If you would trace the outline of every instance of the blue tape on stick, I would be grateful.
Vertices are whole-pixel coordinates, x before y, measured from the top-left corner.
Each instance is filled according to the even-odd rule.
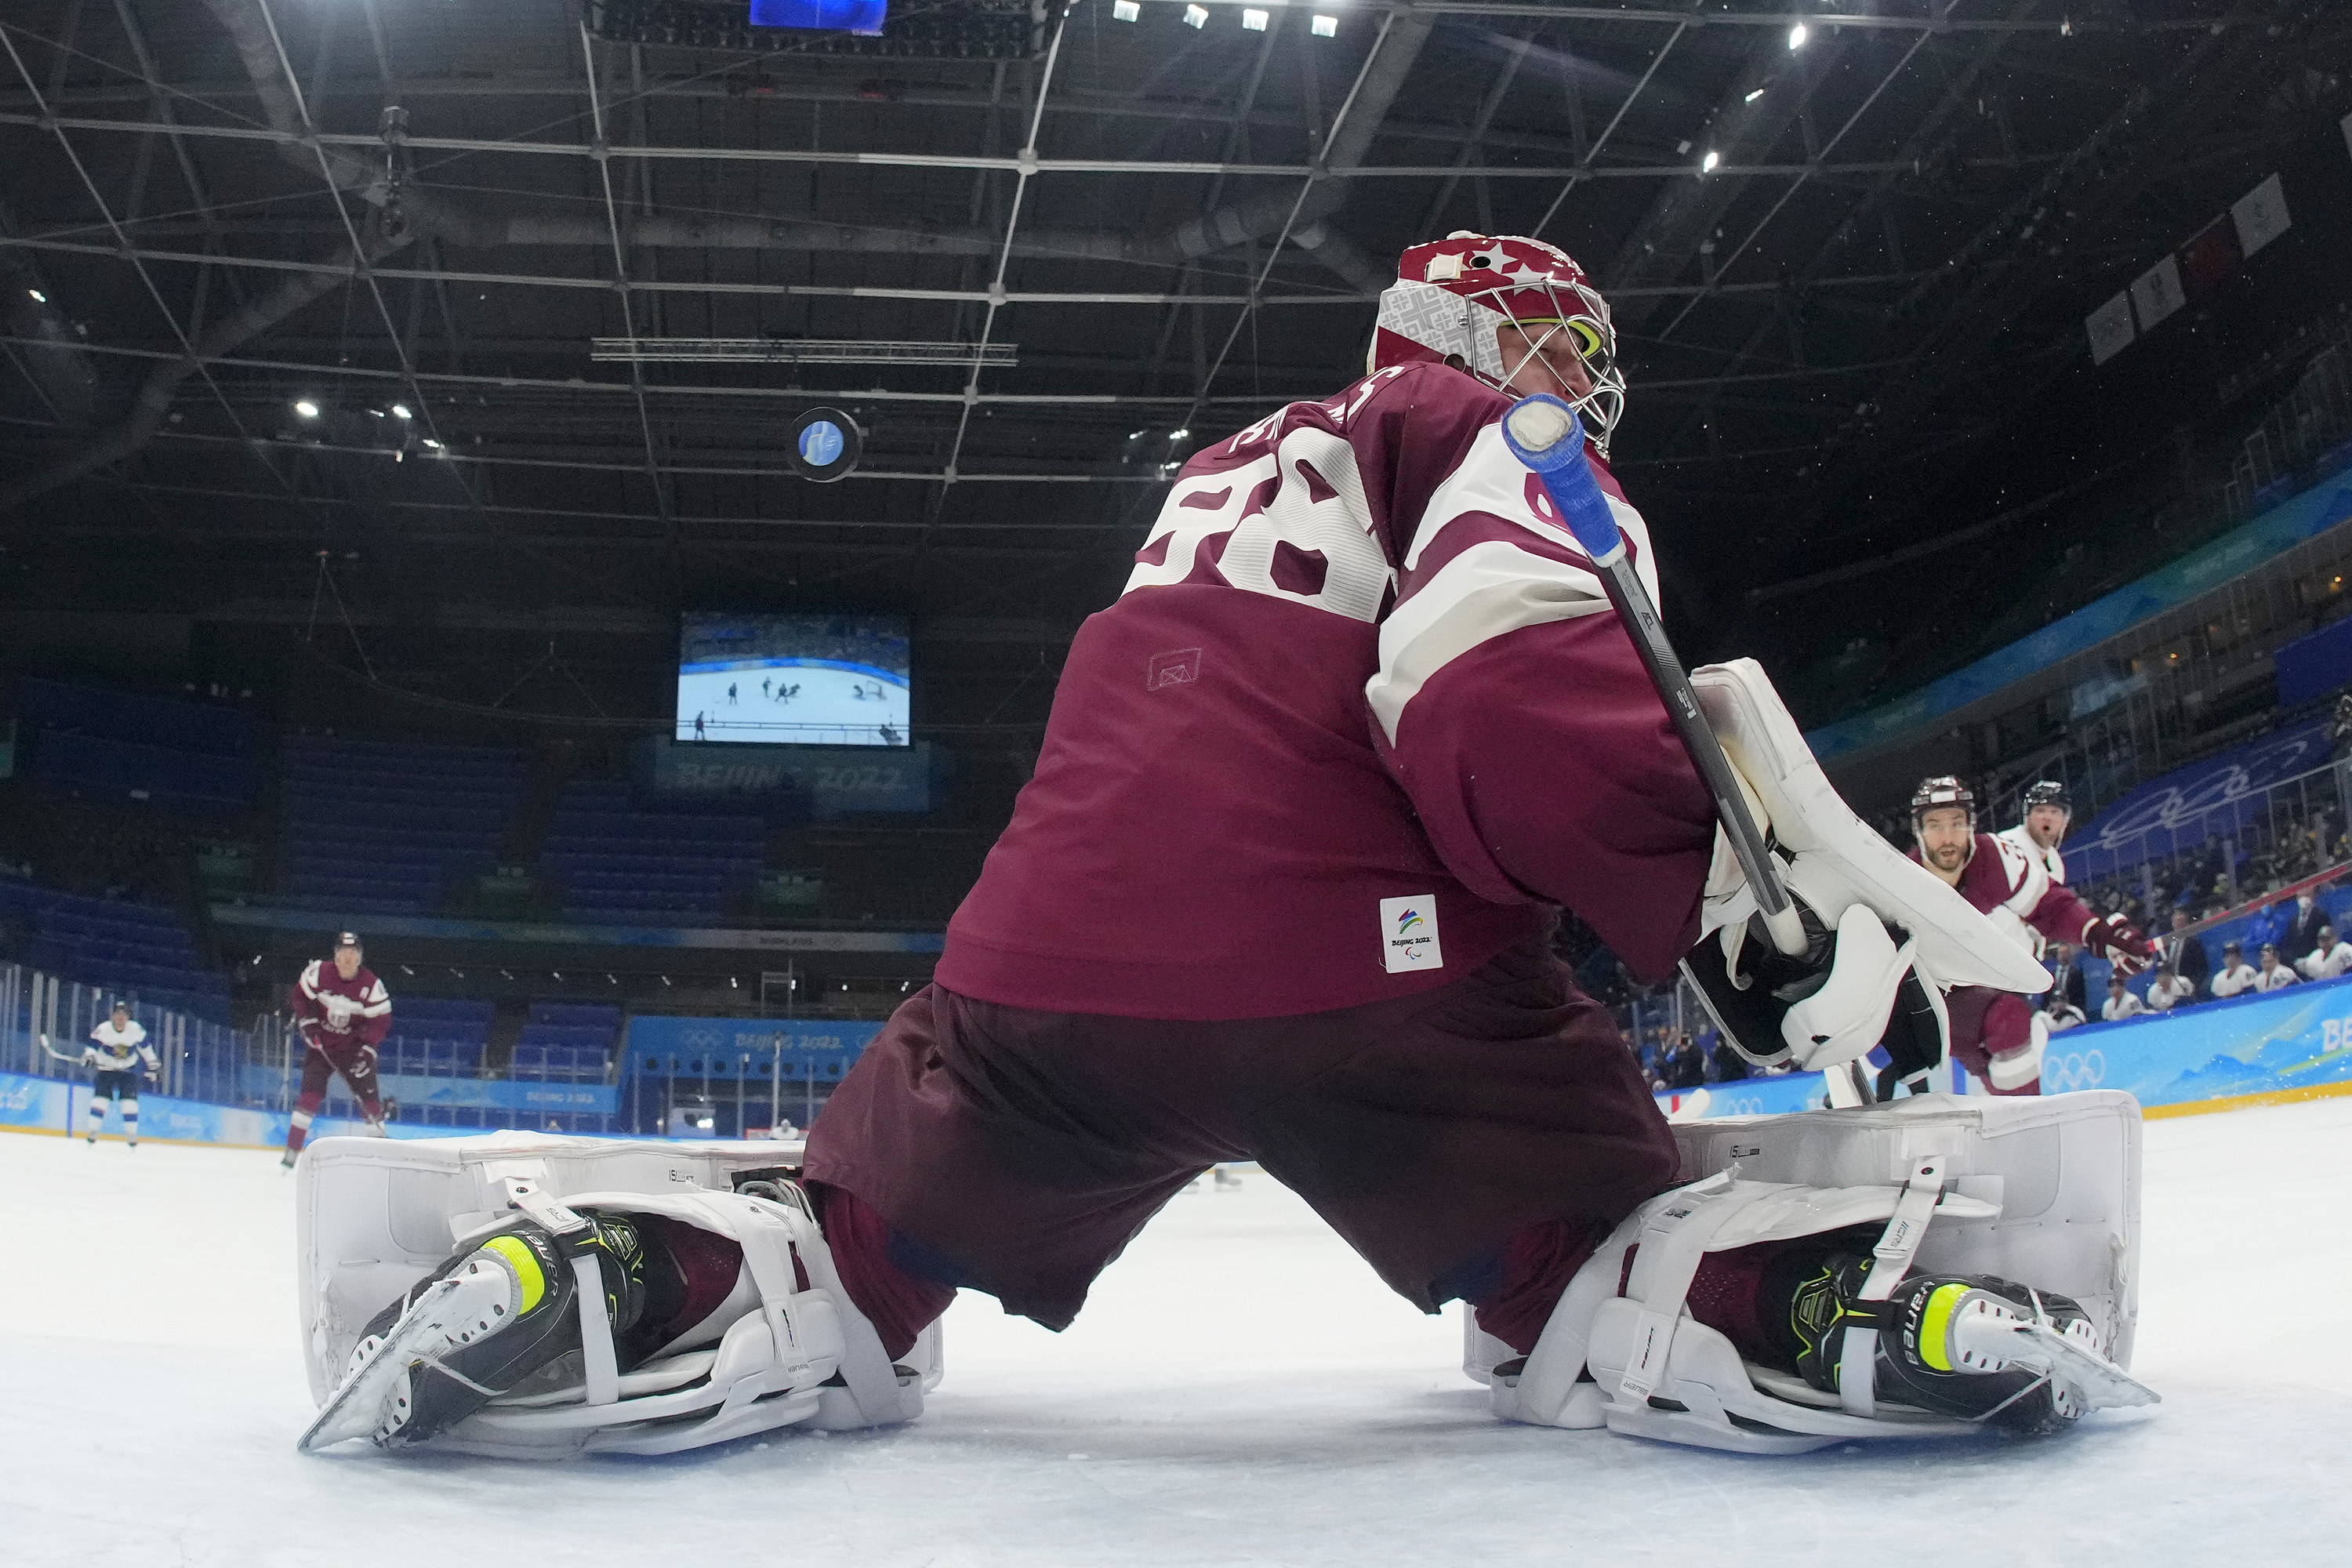
[[[1524,397],[1507,411],[1502,422],[1503,440],[1515,456],[1539,477],[1571,532],[1596,563],[1605,564],[1622,550],[1622,537],[1612,511],[1585,457],[1585,436],[1576,410],[1564,401],[1546,393]]]

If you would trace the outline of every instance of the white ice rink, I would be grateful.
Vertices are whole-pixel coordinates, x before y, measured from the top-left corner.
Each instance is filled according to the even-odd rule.
[[[2352,1100],[2152,1122],[2147,1129],[2144,1309],[2135,1371],[2166,1395],[2155,1410],[2096,1415],[2069,1436],[1755,1459],[1494,1423],[1456,1366],[1458,1322],[1414,1314],[1270,1180],[1180,1198],[1104,1278],[1079,1324],[1057,1339],[967,1294],[947,1320],[948,1374],[919,1425],[877,1435],[774,1436],[687,1458],[541,1466],[446,1457],[391,1458],[363,1445],[305,1459],[291,1446],[312,1414],[296,1350],[290,1183],[267,1153],[0,1135],[0,1563],[317,1568],[490,1563],[881,1568],[895,1564],[1283,1565],[1596,1563],[2026,1564],[2352,1563]]]
[[[817,664],[759,666],[737,669],[680,671],[675,740],[720,742],[789,742],[838,745],[906,744],[910,720],[910,689],[903,678],[888,681],[862,668]],[[799,690],[782,701],[773,693],[779,685]],[[697,735],[696,717],[704,719],[703,733]],[[762,693],[761,680],[769,681],[770,691]]]

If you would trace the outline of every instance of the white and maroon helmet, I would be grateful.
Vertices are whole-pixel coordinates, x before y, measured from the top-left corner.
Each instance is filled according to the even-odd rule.
[[[1973,833],[1976,824],[1976,802],[1974,793],[1954,775],[1932,775],[1921,781],[1910,800],[1910,814],[1915,837],[1919,836],[1925,815],[1933,809],[1957,806],[1967,814],[1969,831]]]
[[[1623,409],[1626,387],[1616,360],[1616,341],[1607,305],[1574,258],[1542,240],[1456,231],[1444,239],[1410,247],[1400,257],[1398,281],[1381,294],[1367,371],[1458,356],[1465,369],[1498,391],[1554,331],[1570,331],[1594,387],[1583,399],[1566,396],[1580,409],[1595,449],[1605,458],[1609,437]]]

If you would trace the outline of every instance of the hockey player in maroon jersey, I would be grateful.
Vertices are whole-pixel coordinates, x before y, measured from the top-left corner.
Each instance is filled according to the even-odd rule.
[[[1483,1330],[1525,1355],[1604,1236],[1675,1176],[1675,1147],[1607,1012],[1578,993],[1547,945],[1559,906],[1573,909],[1643,980],[1663,979],[1702,932],[1702,900],[1736,883],[1709,799],[1626,635],[1538,479],[1507,454],[1496,424],[1514,395],[1550,392],[1576,407],[1591,436],[1588,455],[1654,598],[1649,531],[1604,467],[1625,393],[1606,306],[1570,258],[1538,241],[1460,235],[1407,250],[1381,310],[1365,379],[1325,403],[1296,403],[1193,456],[1177,479],[1120,598],[1081,627],[1066,667],[1036,773],[950,927],[933,985],[904,1005],[824,1110],[809,1139],[808,1184],[852,1298],[900,1350],[965,1284],[1055,1330],[1075,1318],[1094,1276],[1204,1167],[1252,1157],[1308,1200],[1400,1294],[1426,1310],[1465,1298]],[[1760,1356],[1795,1285],[1748,1258],[1693,1289]]]
[[[311,961],[294,986],[290,997],[297,1030],[306,1046],[299,1092],[292,1115],[283,1163],[289,1169],[296,1162],[333,1073],[342,1075],[372,1131],[381,1136],[384,1114],[376,1070],[377,1046],[391,1027],[391,1004],[382,982],[362,964],[362,949],[355,932],[340,933],[331,961]]]
[[[2147,1397],[2100,1352],[2129,1315],[1992,1277],[1909,1269],[1932,1214],[1998,1212],[1940,1188],[1940,1154],[1895,1188],[1685,1175],[1682,1153],[1606,1010],[1579,993],[1549,942],[1560,907],[1573,910],[1646,982],[1685,962],[1738,996],[1742,1050],[1805,1068],[1850,1062],[1879,1042],[1917,981],[2032,986],[2040,968],[1960,898],[1868,831],[1833,795],[1759,667],[1741,660],[1692,676],[1801,900],[1798,952],[1779,947],[1628,633],[1544,485],[1502,442],[1499,421],[1519,394],[1554,395],[1587,422],[1592,470],[1654,600],[1649,532],[1602,464],[1624,395],[1607,307],[1569,256],[1536,240],[1459,235],[1408,249],[1381,306],[1367,376],[1326,402],[1296,403],[1194,455],[1178,476],[1121,595],[1081,627],[1064,668],[1036,772],[950,928],[933,983],[902,1005],[821,1111],[797,1179],[778,1179],[756,1217],[792,1247],[733,1227],[716,1278],[759,1253],[793,1354],[754,1317],[726,1331],[744,1376],[726,1403],[840,1429],[908,1420],[921,1410],[925,1331],[965,1286],[1056,1331],[1076,1318],[1096,1277],[1172,1196],[1217,1163],[1252,1159],[1303,1197],[1408,1301],[1474,1305],[1475,1363],[1504,1417],[1775,1453],[1851,1438],[2056,1428],[2091,1405]],[[628,1396],[635,1278],[608,1248],[608,1322],[510,1342],[496,1313],[532,1299],[531,1234],[480,1241],[355,1336],[307,1447],[359,1436],[519,1452],[536,1415],[482,1406],[568,1350],[598,1352],[562,1440],[692,1444],[648,1425],[672,1395]],[[520,1220],[593,1246],[610,1216],[665,1200],[597,1193],[595,1216],[554,1207],[518,1173]],[[1875,1132],[1844,1123],[1791,1136],[1809,1149]],[[2117,1279],[2104,1231],[2084,1287]]]
[[[2034,953],[2043,940],[2076,943],[2108,959],[2117,974],[2129,976],[2154,961],[2157,950],[2142,931],[2118,913],[2099,917],[2048,873],[2045,860],[2006,837],[1976,831],[1974,795],[1954,776],[1924,779],[1911,800],[1916,858]],[[1975,986],[1954,987],[1948,998],[1951,1054],[1996,1095],[2039,1095],[2042,1035],[2034,1028],[2033,1008],[2024,996]],[[2040,846],[2053,856],[2055,846]]]

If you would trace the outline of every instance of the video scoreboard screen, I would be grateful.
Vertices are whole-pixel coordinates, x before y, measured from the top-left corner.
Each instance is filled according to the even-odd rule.
[[[908,626],[905,617],[883,615],[761,614],[691,611],[682,616],[675,737],[677,741],[904,747],[910,744],[910,662]]]

